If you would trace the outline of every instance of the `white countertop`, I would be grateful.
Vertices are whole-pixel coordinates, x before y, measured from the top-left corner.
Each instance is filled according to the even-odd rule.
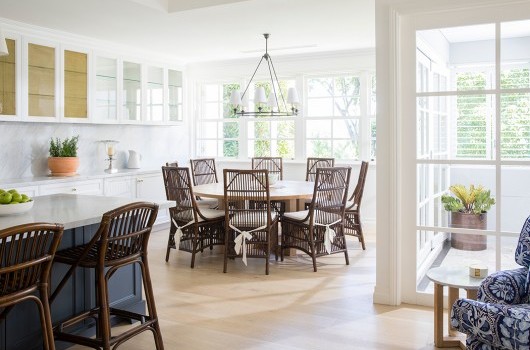
[[[163,200],[156,200],[88,195],[68,194],[53,194],[55,195],[38,196],[33,198],[34,202],[33,208],[28,212],[20,214],[5,216],[0,216],[0,229],[4,229],[16,225],[34,222],[39,222],[58,223],[63,224],[65,229],[69,229],[77,227],[99,223],[104,213],[120,206],[139,201],[145,201],[158,203],[160,209],[172,206],[174,202]]]
[[[155,169],[119,169],[117,173],[110,174],[104,172],[88,174],[80,174],[73,176],[41,176],[29,177],[14,179],[0,179],[0,187],[15,187],[39,185],[74,181],[78,181],[124,176],[130,176],[146,174],[151,174],[157,172],[161,172],[161,168],[157,168]]]

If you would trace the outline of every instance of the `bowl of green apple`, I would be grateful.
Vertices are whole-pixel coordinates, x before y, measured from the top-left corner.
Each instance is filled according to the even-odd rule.
[[[19,214],[29,211],[33,206],[33,201],[30,197],[25,194],[21,194],[15,189],[7,190],[0,189],[0,216]]]

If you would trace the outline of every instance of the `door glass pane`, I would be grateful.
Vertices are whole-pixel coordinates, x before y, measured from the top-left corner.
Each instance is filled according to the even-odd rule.
[[[141,68],[140,64],[128,62],[123,62],[123,120],[134,120],[139,121],[141,118]]]
[[[530,20],[518,21],[501,23],[501,88],[505,89],[530,88],[530,74],[529,55],[526,49],[530,38]]]
[[[55,48],[30,43],[28,46],[28,112],[30,116],[45,117],[55,117]]]
[[[5,56],[0,56],[0,115],[16,115],[16,63],[16,45],[15,40],[10,39],[6,39],[6,42],[9,54]]]
[[[65,107],[64,116],[67,118],[87,118],[87,85],[88,81],[87,74],[87,54],[83,53],[65,50],[64,55],[64,109]]]
[[[117,120],[117,63],[116,59],[97,57],[96,60],[96,118],[99,120]]]

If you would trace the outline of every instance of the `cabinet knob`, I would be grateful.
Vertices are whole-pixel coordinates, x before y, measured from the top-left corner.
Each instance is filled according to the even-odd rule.
[[[73,193],[74,192],[78,190],[76,188],[72,188]]]
[[[137,179],[138,184],[139,183],[143,182],[143,179]]]

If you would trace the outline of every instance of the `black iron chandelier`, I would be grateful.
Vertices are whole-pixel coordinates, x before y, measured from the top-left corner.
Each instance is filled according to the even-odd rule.
[[[232,106],[234,114],[242,116],[270,116],[274,117],[281,116],[293,116],[298,114],[299,97],[297,91],[294,87],[290,87],[287,92],[287,103],[281,90],[272,59],[268,53],[268,39],[271,34],[265,33],[263,35],[265,39],[265,52],[258,64],[242,95],[239,90],[232,90],[230,98],[230,103]],[[246,111],[248,101],[248,97],[247,93],[258,70],[264,59],[267,63],[271,84],[271,90],[267,98],[264,86],[260,86],[255,89],[254,99],[255,111]],[[289,103],[290,108],[286,107]],[[282,104],[280,109],[280,100]],[[266,110],[264,107],[268,107]]]

